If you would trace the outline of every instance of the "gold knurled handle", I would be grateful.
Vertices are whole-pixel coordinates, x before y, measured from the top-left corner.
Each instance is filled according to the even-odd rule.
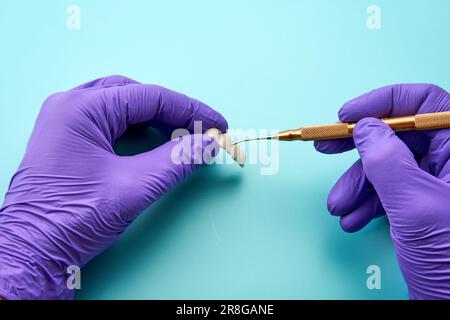
[[[337,124],[332,124],[316,126],[311,126],[302,128],[301,131],[302,140],[306,141],[317,140],[326,140],[339,138],[350,137],[352,136],[352,131],[348,123],[335,123]]]
[[[351,137],[356,123],[335,123],[333,124],[319,125],[306,127],[292,130],[288,130],[278,133],[277,137],[279,140],[288,141],[301,140],[305,141],[320,140],[328,140]],[[395,131],[424,130],[430,130],[450,128],[450,111],[446,112],[432,113],[379,119],[389,126]]]
[[[439,112],[441,113],[419,114],[415,116],[415,128],[418,130],[425,130],[442,129],[450,127],[450,112]]]

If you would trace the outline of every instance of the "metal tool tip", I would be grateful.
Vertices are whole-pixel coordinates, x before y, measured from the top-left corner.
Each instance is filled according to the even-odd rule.
[[[242,143],[251,141],[264,140],[269,140],[276,139],[276,136],[268,136],[266,137],[261,137],[246,139],[236,142],[233,143],[233,145],[236,145]]]

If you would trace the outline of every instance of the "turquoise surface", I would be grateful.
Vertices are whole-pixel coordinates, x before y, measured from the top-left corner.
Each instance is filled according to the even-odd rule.
[[[337,110],[343,102],[372,88],[398,82],[429,82],[450,88],[450,2],[446,0],[302,1],[273,0],[245,1],[117,1],[95,0],[51,1],[3,1],[0,5],[0,143],[2,154],[0,161],[0,193],[4,194],[22,156],[37,113],[44,98],[54,92],[64,90],[92,79],[111,74],[122,74],[143,82],[161,84],[204,101],[222,112],[232,128],[280,129],[318,123],[336,121]],[[261,176],[259,165],[249,165],[242,171],[238,166],[216,165],[201,170],[145,212],[110,249],[93,260],[82,272],[82,289],[76,294],[79,299],[126,299],[267,298],[283,299],[312,298],[407,299],[407,290],[398,267],[389,235],[389,225],[383,217],[359,233],[347,234],[341,231],[337,219],[327,213],[326,202],[327,193],[341,173],[357,159],[356,151],[341,155],[328,156],[317,153],[310,143],[286,143],[280,145],[280,167],[277,175]],[[377,4],[382,11],[381,30],[369,30],[366,26],[367,6]],[[368,290],[366,268],[373,264],[380,266],[382,274],[382,290]],[[81,30],[70,30],[66,27],[67,7],[73,3],[81,8]],[[145,136],[122,139],[118,148],[128,153],[147,148]]]

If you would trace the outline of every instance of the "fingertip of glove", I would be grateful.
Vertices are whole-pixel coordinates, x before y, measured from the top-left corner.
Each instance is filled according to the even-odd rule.
[[[338,117],[341,122],[348,122],[352,120],[349,120],[348,111],[348,109],[352,107],[353,103],[351,101],[346,103],[345,103],[338,112]]]
[[[360,117],[359,112],[360,114],[360,104],[359,102],[360,98],[358,97],[356,98],[351,100],[343,104],[339,111],[338,112],[338,117],[340,121],[344,122],[348,122],[357,121]]]
[[[218,112],[217,113],[217,120],[215,121],[216,125],[215,127],[221,131],[221,132],[225,133],[228,129],[228,123],[226,119],[225,119],[223,115]]]
[[[327,208],[331,215],[334,216],[342,216],[347,213],[348,213],[348,205],[343,204],[342,201],[342,197],[341,192],[339,188],[334,187],[330,192],[327,199]]]
[[[330,149],[330,142],[328,141],[314,141],[314,146],[315,150],[321,153],[327,154],[331,153],[329,149]]]
[[[354,233],[362,229],[364,226],[361,222],[352,215],[347,215],[342,217],[341,217],[339,222],[342,230],[346,232],[347,233]]]

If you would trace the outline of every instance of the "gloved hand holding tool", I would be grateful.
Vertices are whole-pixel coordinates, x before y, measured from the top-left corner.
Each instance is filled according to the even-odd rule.
[[[353,138],[329,141],[316,141],[315,146],[318,151],[329,154],[345,152],[356,147],[361,157],[338,181],[331,191],[328,198],[328,208],[333,215],[340,217],[340,223],[343,229],[351,233],[362,228],[374,218],[387,214],[398,259],[412,299],[450,299],[450,129],[403,132],[395,134],[391,128],[376,118],[391,117],[450,111],[450,93],[434,85],[395,85],[372,91],[344,104],[339,113],[339,119],[343,122],[357,122],[353,132]]]

